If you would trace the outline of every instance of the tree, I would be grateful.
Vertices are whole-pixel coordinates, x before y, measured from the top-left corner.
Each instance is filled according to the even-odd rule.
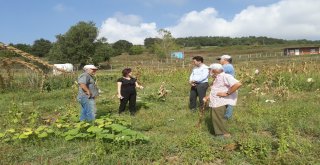
[[[129,55],[137,55],[142,54],[144,50],[143,46],[139,45],[135,45],[131,47],[129,51]]]
[[[28,53],[32,53],[32,46],[27,44],[19,44],[13,45],[15,44],[9,44],[9,45],[21,50]]]
[[[160,29],[158,32],[161,37],[159,42],[156,42],[154,46],[154,51],[157,56],[162,59],[163,58],[168,58],[173,50],[175,50],[179,49],[179,47],[176,43],[174,38],[172,36],[170,32],[170,31],[164,29]]]
[[[124,40],[120,40],[116,42],[112,45],[114,46],[112,46],[116,53],[116,55],[119,55],[126,52],[128,53],[130,49],[133,45],[131,42]]]
[[[52,46],[52,43],[48,40],[42,39],[42,38],[38,40],[35,40],[33,45],[32,48],[32,53],[37,56],[42,57],[46,56],[49,52]]]
[[[96,64],[99,62],[105,61],[109,61],[110,59],[114,54],[114,49],[107,43],[107,39],[103,38],[102,38],[98,40],[97,39],[95,53],[93,57],[93,63]]]
[[[144,46],[148,49],[152,48],[154,44],[161,41],[161,39],[159,38],[146,38],[144,41]]]
[[[95,49],[95,44],[94,42],[97,36],[98,32],[98,31],[93,22],[80,22],[74,26],[71,27],[65,34],[56,36],[57,40],[57,41],[54,45],[50,51],[49,55],[50,59],[56,61],[66,63],[64,62],[75,63],[79,63],[82,65],[92,61],[92,58],[96,50]]]

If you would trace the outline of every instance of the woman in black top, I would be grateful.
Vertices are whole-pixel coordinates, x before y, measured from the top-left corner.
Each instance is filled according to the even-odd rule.
[[[125,108],[128,101],[129,101],[129,106],[130,114],[133,115],[135,114],[136,110],[136,97],[137,95],[135,87],[137,87],[141,89],[143,89],[143,87],[138,84],[136,80],[136,79],[131,76],[132,72],[131,68],[127,68],[122,71],[122,73],[123,77],[122,77],[117,80],[118,92],[118,98],[120,99],[119,114],[120,114],[125,111]]]

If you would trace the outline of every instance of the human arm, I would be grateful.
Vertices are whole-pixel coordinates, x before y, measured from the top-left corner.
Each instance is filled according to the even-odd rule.
[[[195,86],[195,81],[193,79],[193,70],[191,74],[189,77],[189,83],[191,86]]]
[[[121,94],[121,88],[122,82],[117,82],[117,94],[119,99],[122,99],[123,97]]]
[[[81,88],[89,98],[90,98],[92,94],[86,84],[80,83],[79,85]]]
[[[135,82],[135,86],[138,88],[143,89],[144,87],[138,84],[138,82]]]
[[[241,87],[243,85],[239,82],[238,82],[233,85],[231,87],[227,92],[219,92],[218,91],[217,96],[224,97],[231,95],[233,93]]]

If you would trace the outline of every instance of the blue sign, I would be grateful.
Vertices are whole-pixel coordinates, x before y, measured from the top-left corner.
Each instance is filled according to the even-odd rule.
[[[182,52],[172,52],[171,55],[171,57],[181,59],[185,58],[184,57],[184,53]]]

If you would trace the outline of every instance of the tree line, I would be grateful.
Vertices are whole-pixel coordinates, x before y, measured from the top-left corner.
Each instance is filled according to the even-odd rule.
[[[146,51],[157,56],[159,58],[165,58],[169,56],[171,51],[181,49],[184,47],[193,47],[200,48],[203,46],[222,46],[245,45],[262,45],[285,44],[320,44],[320,41],[300,40],[288,40],[265,37],[256,37],[254,36],[230,38],[232,37],[206,36],[196,37],[174,38],[168,30],[162,29],[158,31],[160,37],[154,38],[146,38],[144,41],[144,45],[134,45],[130,42],[125,40],[120,40],[114,43],[108,43],[106,38],[97,39],[98,33],[98,29],[93,22],[84,22],[82,21],[71,27],[65,34],[60,34],[56,36],[56,42],[51,42],[48,40],[42,38],[34,41],[33,45],[23,44],[9,44],[12,46],[29,53],[41,57],[46,58],[53,63],[70,63],[84,65],[82,64],[92,63],[96,64],[102,62],[111,60],[109,58],[126,53],[132,55],[141,54]],[[0,51],[0,57],[12,56],[14,55],[7,52]]]

